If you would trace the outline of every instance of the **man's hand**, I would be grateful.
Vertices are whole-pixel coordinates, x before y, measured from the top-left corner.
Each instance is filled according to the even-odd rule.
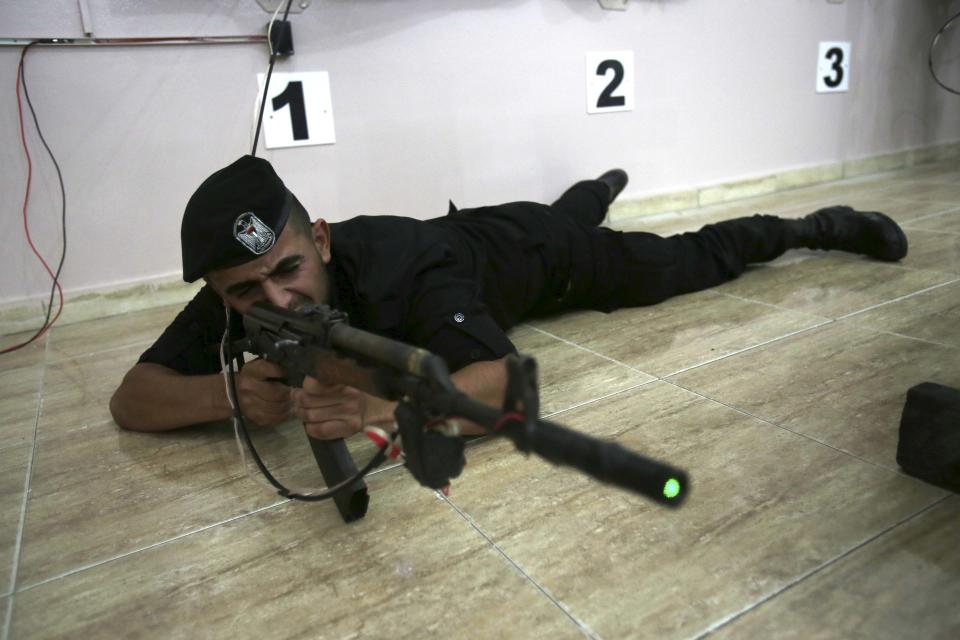
[[[342,385],[324,384],[313,378],[305,377],[302,389],[294,389],[292,393],[294,412],[303,422],[308,435],[315,438],[324,439],[346,438],[362,430],[366,398],[365,394],[353,388]]]
[[[281,378],[285,375],[283,369],[277,365],[262,359],[257,359],[245,365],[238,374],[236,382],[238,395],[242,411],[246,417],[261,426],[271,426],[286,421],[292,417],[291,388],[280,382],[272,381],[268,378]]]

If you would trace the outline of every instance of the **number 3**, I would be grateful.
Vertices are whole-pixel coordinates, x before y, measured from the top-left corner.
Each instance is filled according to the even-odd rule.
[[[831,88],[836,88],[842,83],[844,74],[842,65],[843,61],[843,50],[838,47],[833,47],[827,51],[825,58],[834,60],[831,67],[835,74],[833,77],[828,76],[824,76],[823,80],[826,85]]]

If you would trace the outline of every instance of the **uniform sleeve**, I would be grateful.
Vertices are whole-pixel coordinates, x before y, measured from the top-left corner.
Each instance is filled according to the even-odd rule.
[[[219,345],[225,326],[225,315],[221,298],[208,285],[203,287],[165,330],[153,345],[140,356],[138,363],[152,363],[164,366],[186,375],[195,375],[219,373],[221,368],[219,361]]]
[[[484,312],[468,312],[462,322],[455,319],[444,323],[430,338],[426,343],[426,349],[443,357],[451,371],[456,371],[475,362],[496,360],[516,352],[515,347],[489,315]]]
[[[412,302],[409,314],[410,341],[444,358],[451,371],[456,371],[474,362],[495,360],[516,352],[516,348],[479,300],[475,290],[476,284],[468,280],[461,280],[438,272],[427,278]]]
[[[357,327],[425,348],[444,358],[452,372],[474,362],[496,360],[516,351],[481,299],[479,275],[472,260],[467,256],[471,242],[453,233],[449,227],[415,220],[385,216],[358,217],[337,227],[333,233],[334,257],[338,270],[335,281],[350,284],[349,295],[343,295],[340,302]]]

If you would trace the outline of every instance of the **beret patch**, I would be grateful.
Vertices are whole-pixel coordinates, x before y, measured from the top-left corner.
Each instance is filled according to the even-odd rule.
[[[234,234],[237,240],[255,255],[261,255],[267,252],[274,244],[276,236],[273,231],[252,212],[247,212],[240,215],[234,224]]]

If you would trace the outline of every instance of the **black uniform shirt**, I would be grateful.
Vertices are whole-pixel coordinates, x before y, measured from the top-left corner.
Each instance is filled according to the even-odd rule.
[[[569,250],[571,225],[550,212],[549,207],[532,203],[515,203],[455,213],[444,218],[424,221],[391,216],[363,216],[331,225],[332,261],[327,266],[332,285],[331,306],[346,312],[353,326],[426,348],[444,358],[453,372],[473,362],[497,359],[516,350],[503,332],[530,311],[549,307],[563,291],[569,269]],[[219,373],[218,346],[226,323],[222,299],[206,285],[139,360],[160,364],[185,374]],[[243,333],[238,316],[230,322],[238,337]]]

